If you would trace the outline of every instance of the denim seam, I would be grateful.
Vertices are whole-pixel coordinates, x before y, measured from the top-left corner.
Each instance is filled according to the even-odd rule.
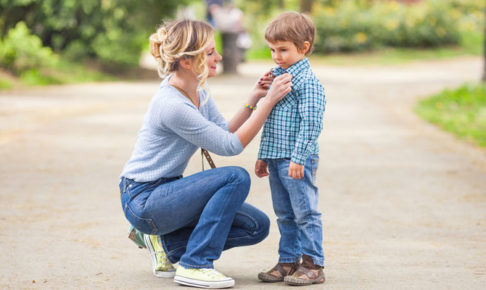
[[[125,208],[130,211],[131,214],[138,219],[139,219],[150,224],[152,228],[152,235],[155,235],[157,232],[158,231],[156,226],[152,219],[142,218],[135,214],[130,205],[129,202],[127,202]]]
[[[238,213],[237,211],[236,215],[238,215],[238,214],[246,217],[252,221],[255,225],[255,230],[251,233],[258,233],[260,227],[257,220],[255,219],[250,215],[248,215],[244,213]],[[255,235],[246,235],[244,236],[228,238],[226,239],[229,240],[238,240],[249,237],[253,237]]]

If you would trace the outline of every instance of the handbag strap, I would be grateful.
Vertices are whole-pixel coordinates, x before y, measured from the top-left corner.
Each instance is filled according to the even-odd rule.
[[[201,156],[203,156],[204,154],[204,156],[208,162],[211,168],[216,168],[216,167],[209,153],[206,149],[201,148]],[[184,90],[174,85],[170,85],[176,89],[183,95],[187,98],[195,105],[196,105]],[[202,165],[202,169],[204,172],[204,162],[202,157],[201,157]]]
[[[201,148],[201,155],[204,155],[209,164],[212,169],[216,168],[215,164],[212,159],[209,153],[206,149]],[[202,164],[202,169],[204,172],[204,163],[202,158],[201,156]]]

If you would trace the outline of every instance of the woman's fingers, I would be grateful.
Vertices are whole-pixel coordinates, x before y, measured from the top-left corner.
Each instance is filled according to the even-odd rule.
[[[285,90],[289,87],[291,86],[291,80],[292,76],[290,74],[286,73],[275,78],[273,82],[274,84],[278,89]]]

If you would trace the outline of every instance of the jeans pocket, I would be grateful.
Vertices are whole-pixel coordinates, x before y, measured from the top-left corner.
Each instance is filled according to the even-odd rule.
[[[135,228],[142,232],[146,234],[150,234],[155,235],[158,231],[158,230],[155,224],[152,219],[150,219],[142,218],[135,214],[128,204],[125,204],[124,208],[124,212],[127,219]]]

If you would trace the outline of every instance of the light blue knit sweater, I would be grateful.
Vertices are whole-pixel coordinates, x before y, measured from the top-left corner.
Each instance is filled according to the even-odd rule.
[[[140,182],[154,181],[162,177],[173,177],[182,175],[191,157],[200,146],[219,155],[229,156],[239,154],[244,149],[237,135],[228,131],[228,125],[216,106],[212,96],[202,89],[199,90],[200,104],[199,110],[183,95],[176,89],[168,84],[169,76],[161,84],[156,94],[152,99],[145,115],[142,127],[139,132],[135,146],[131,157],[124,167],[121,176]]]

